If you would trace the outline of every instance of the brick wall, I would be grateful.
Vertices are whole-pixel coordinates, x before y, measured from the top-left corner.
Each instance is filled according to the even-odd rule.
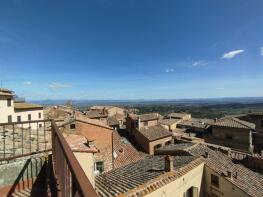
[[[76,121],[76,133],[84,135],[89,140],[94,140],[93,144],[99,149],[99,153],[95,153],[95,162],[99,161],[103,161],[104,163],[104,170],[107,171],[111,170],[113,167],[112,146],[112,134],[113,130],[106,127],[100,126],[93,124],[80,121]]]

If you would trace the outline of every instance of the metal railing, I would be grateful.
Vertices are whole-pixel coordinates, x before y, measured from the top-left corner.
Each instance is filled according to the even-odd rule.
[[[52,158],[54,170],[55,177],[57,181],[58,185],[58,190],[59,196],[67,197],[78,196],[87,196],[96,197],[98,196],[91,184],[85,173],[77,160],[68,144],[54,121],[52,121]]]
[[[51,120],[38,120],[36,121],[26,121],[20,122],[4,123],[0,123],[0,162],[5,161],[11,160],[17,158],[34,154],[44,152],[51,150]]]

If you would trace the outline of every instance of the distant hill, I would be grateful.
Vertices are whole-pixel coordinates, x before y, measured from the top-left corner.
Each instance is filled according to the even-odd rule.
[[[153,104],[162,105],[172,104],[185,105],[203,105],[213,104],[211,105],[218,104],[229,104],[233,103],[240,104],[248,104],[259,103],[263,103],[263,97],[235,97],[231,98],[224,98],[192,99],[167,99],[145,100],[141,99],[135,100],[73,100],[72,102],[76,105],[81,105],[79,106],[88,105],[86,106],[93,105],[142,105],[140,104],[147,105],[155,105]],[[44,105],[59,105],[64,104],[69,100],[38,100],[36,101],[31,101],[31,102]]]

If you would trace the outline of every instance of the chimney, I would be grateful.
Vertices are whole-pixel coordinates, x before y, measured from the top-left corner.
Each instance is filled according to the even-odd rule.
[[[138,129],[142,128],[141,127],[141,121],[139,117],[138,119]]]
[[[209,153],[207,152],[206,151],[204,157],[207,158],[209,158]]]
[[[232,179],[232,171],[231,170],[227,170],[227,177],[231,179]]]
[[[168,172],[169,172],[173,171],[173,159],[170,155],[166,155],[165,158],[165,171]]]

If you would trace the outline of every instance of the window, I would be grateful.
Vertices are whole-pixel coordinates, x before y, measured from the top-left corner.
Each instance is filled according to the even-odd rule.
[[[28,114],[28,121],[31,121],[31,114]]]
[[[198,188],[196,187],[192,187],[190,188],[184,193],[184,197],[198,197]]]
[[[12,104],[10,97],[8,100],[7,98],[7,105],[9,108]]]
[[[39,119],[41,119],[42,115],[40,111],[38,114]]]
[[[165,141],[165,145],[170,145],[171,143],[171,141],[167,141],[166,143]]]
[[[70,129],[75,129],[75,124],[70,124]]]
[[[39,128],[42,128],[42,124],[39,124]]]
[[[233,139],[233,136],[230,134],[226,134],[225,137],[226,139],[231,140]]]
[[[215,175],[211,174],[211,184],[216,187],[219,187],[219,177]]]
[[[11,123],[12,121],[12,116],[10,114],[8,117],[8,123]]]
[[[163,146],[160,144],[158,144],[154,146],[154,150],[156,150],[161,147]]]
[[[17,122],[21,122],[21,116],[17,116]]]
[[[101,174],[104,170],[104,162],[102,161],[98,161],[100,162],[96,162],[95,165],[95,170],[100,172]]]

